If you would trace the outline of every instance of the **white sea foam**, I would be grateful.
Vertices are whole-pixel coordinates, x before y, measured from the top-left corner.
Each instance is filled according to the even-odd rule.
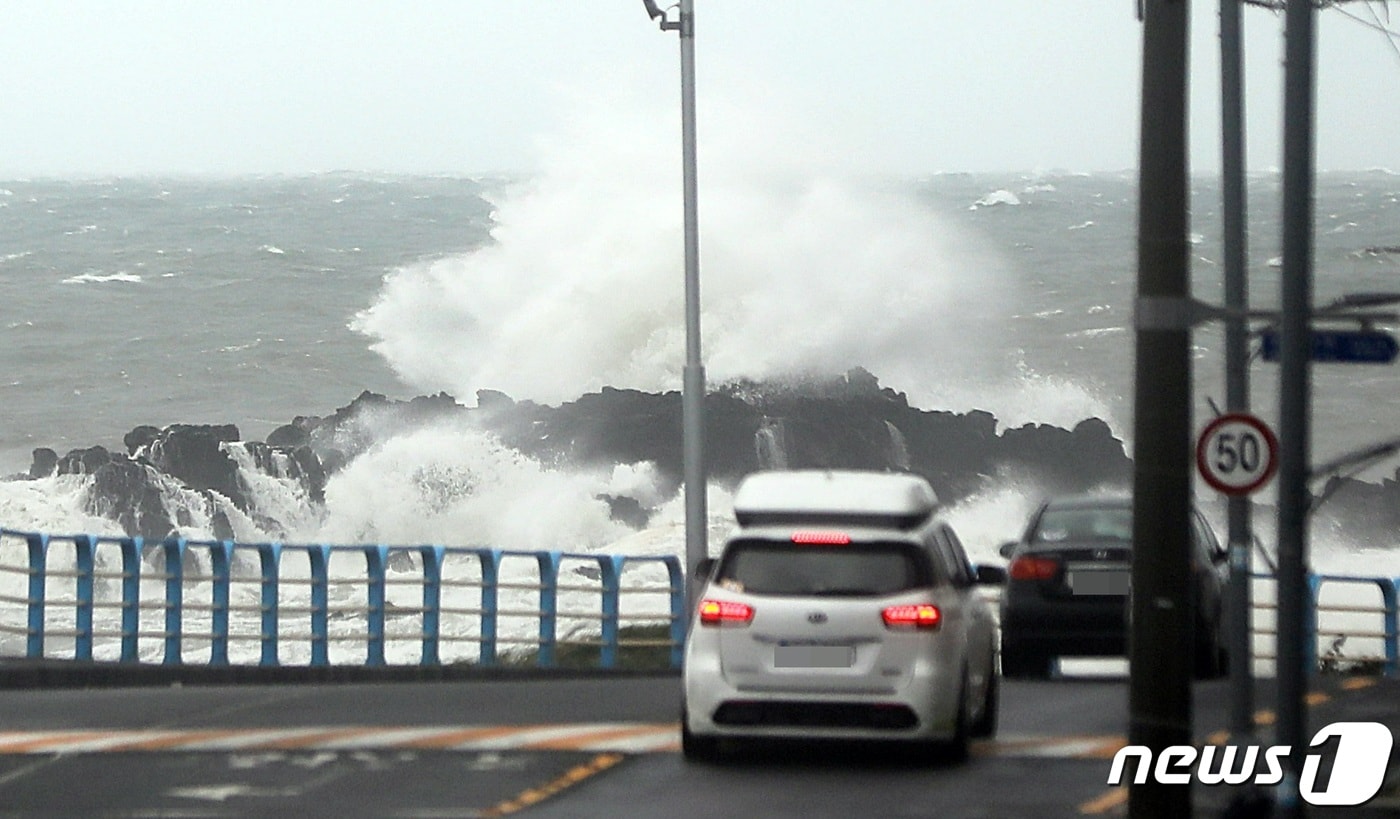
[[[118,273],[106,274],[89,272],[76,275],[62,280],[62,284],[108,283],[112,282],[138,284],[144,282],[140,274],[134,274],[123,271]]]
[[[975,202],[969,208],[974,210],[985,207],[989,207],[1005,205],[1018,205],[1022,204],[1020,197],[1008,190],[1000,189],[989,193]]]
[[[604,473],[551,469],[501,444],[492,437],[464,423],[454,422],[418,429],[386,439],[335,474],[326,485],[324,519],[295,539],[308,542],[433,543],[533,550],[593,551],[631,531],[624,525],[611,519],[608,504],[595,496],[616,492],[618,484],[635,493],[645,480],[646,467]]]
[[[84,507],[91,476],[65,475],[33,480],[0,481],[0,526],[13,530],[51,532],[83,532],[97,534],[122,535],[120,526],[114,521],[88,514]]]

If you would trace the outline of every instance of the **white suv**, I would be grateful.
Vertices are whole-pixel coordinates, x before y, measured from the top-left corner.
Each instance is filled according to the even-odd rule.
[[[932,487],[918,475],[854,471],[774,471],[755,473],[742,482],[733,501],[739,525],[718,558],[701,565],[706,578],[687,637],[683,674],[683,752],[688,759],[712,759],[723,741],[746,738],[806,738],[901,741],[938,752],[933,758],[965,758],[970,737],[993,735],[999,699],[993,614],[977,585],[1005,583],[1005,571],[996,567],[972,568],[953,530],[942,520]]]

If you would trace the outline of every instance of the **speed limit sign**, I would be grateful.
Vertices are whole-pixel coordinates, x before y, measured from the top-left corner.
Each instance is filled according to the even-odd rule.
[[[1277,469],[1278,447],[1276,436],[1264,422],[1253,415],[1242,413],[1231,413],[1216,418],[1204,428],[1197,442],[1196,459],[1199,471],[1206,482],[1219,491],[1228,495],[1249,495],[1267,483]]]

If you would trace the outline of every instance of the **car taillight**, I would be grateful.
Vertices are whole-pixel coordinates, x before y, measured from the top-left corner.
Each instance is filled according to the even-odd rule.
[[[882,617],[886,627],[914,627],[922,629],[935,629],[941,624],[941,613],[937,606],[930,604],[917,604],[915,605],[901,605],[888,607],[882,610]]]
[[[1014,580],[1045,580],[1052,579],[1060,569],[1060,562],[1055,559],[1030,555],[1024,555],[1013,560],[1009,567],[1009,576]]]
[[[824,531],[801,531],[791,534],[791,540],[794,544],[803,545],[848,545],[852,542],[850,536],[844,532]]]
[[[700,624],[705,625],[744,625],[751,621],[754,613],[753,607],[737,602],[706,599],[700,603],[699,610]]]

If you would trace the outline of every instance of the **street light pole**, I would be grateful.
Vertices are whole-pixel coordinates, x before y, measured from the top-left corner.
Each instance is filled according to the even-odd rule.
[[[1187,89],[1190,4],[1184,0],[1148,0],[1144,5],[1135,363],[1132,592],[1129,649],[1129,744],[1146,746],[1157,756],[1170,747],[1192,742],[1190,564],[1191,397],[1192,393],[1190,267],[1188,230]],[[1135,819],[1191,816],[1191,785],[1149,781],[1129,789],[1128,814]]]
[[[674,30],[679,34],[681,67],[685,295],[686,357],[683,373],[682,409],[687,591],[688,611],[693,610],[698,590],[697,566],[708,556],[707,526],[706,471],[704,459],[704,419],[705,375],[701,355],[697,198],[694,27],[693,0],[679,0],[677,20],[671,21],[653,0],[643,0],[649,16],[660,21],[662,31]]]
[[[1281,317],[1280,328],[1280,451],[1278,485],[1277,742],[1293,748],[1286,761],[1279,802],[1279,816],[1302,816],[1299,789],[1302,762],[1307,748],[1304,695],[1309,673],[1303,641],[1312,637],[1306,632],[1307,515],[1311,500],[1307,484],[1310,450],[1313,187],[1314,164],[1313,131],[1315,7],[1312,0],[1288,0],[1285,15],[1285,58],[1283,148]]]

